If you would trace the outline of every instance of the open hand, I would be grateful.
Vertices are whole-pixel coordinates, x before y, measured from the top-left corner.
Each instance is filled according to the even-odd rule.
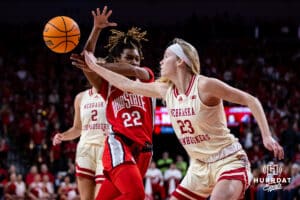
[[[94,20],[94,27],[96,28],[103,29],[107,27],[112,27],[117,26],[117,23],[111,22],[108,21],[108,19],[111,15],[112,14],[112,10],[107,11],[107,6],[104,6],[104,7],[101,14],[101,12],[99,8],[97,8],[95,12],[93,9],[92,13]]]
[[[85,56],[78,54],[73,54],[75,53],[71,54],[70,58],[72,61],[72,65],[86,72],[94,72],[90,69],[89,69],[85,62],[84,57]]]

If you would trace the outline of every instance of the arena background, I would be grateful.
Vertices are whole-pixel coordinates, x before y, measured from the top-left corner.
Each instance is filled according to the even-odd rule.
[[[194,44],[199,51],[202,74],[218,78],[233,86],[240,88],[258,97],[262,103],[275,138],[284,146],[286,157],[282,165],[287,177],[298,177],[300,160],[299,134],[299,111],[300,93],[299,88],[300,2],[295,0],[222,0],[196,0],[174,1],[170,0],[126,1],[116,0],[106,1],[60,0],[45,1],[27,0],[0,1],[0,98],[0,110],[1,118],[0,129],[0,199],[3,198],[3,187],[9,179],[9,170],[11,165],[15,165],[17,173],[22,174],[25,180],[31,166],[36,164],[39,168],[45,162],[51,172],[56,178],[59,171],[69,172],[74,156],[76,142],[65,142],[58,151],[51,146],[51,138],[55,132],[65,130],[72,125],[74,95],[87,88],[87,82],[81,71],[72,67],[69,58],[70,54],[56,54],[47,49],[42,38],[42,31],[46,22],[54,16],[66,15],[78,22],[82,33],[80,42],[74,52],[80,52],[92,27],[91,10],[106,5],[114,11],[111,20],[119,24],[118,28],[125,30],[134,25],[148,31],[149,42],[144,43],[143,49],[145,57],[143,64],[152,68],[159,77],[159,61],[168,42],[175,37],[180,37]],[[272,156],[263,148],[255,120],[251,120],[230,128],[247,150],[254,172],[259,173],[259,168],[265,163],[272,161]],[[163,152],[168,151],[174,161],[180,153],[188,163],[187,156],[173,134],[156,133],[154,137],[154,161],[159,160]],[[259,188],[255,185],[247,192],[246,199],[292,199],[299,198],[299,188],[286,195],[283,190],[259,193]],[[100,37],[98,49],[95,54],[103,57],[107,53],[102,47],[106,44],[109,31],[105,30]],[[35,126],[42,126],[41,137],[35,138]],[[163,106],[162,102],[158,101],[158,106]],[[225,106],[237,106],[226,103]],[[55,184],[56,189],[60,186]]]

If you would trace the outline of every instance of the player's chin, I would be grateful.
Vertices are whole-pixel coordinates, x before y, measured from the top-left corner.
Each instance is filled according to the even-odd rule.
[[[167,75],[164,70],[163,71],[162,69],[160,73],[162,77],[165,77]]]

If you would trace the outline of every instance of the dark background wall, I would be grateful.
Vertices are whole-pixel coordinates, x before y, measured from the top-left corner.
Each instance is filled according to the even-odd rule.
[[[217,14],[229,13],[231,15],[239,15],[251,19],[261,18],[266,19],[279,19],[300,20],[300,1],[294,0],[218,0],[212,0],[208,1],[202,0],[192,0],[178,1],[166,0],[162,1],[154,0],[146,0],[142,1],[134,0],[127,1],[117,0],[104,1],[88,0],[63,0],[45,1],[29,0],[25,1],[18,0],[0,1],[0,22],[18,23],[32,21],[38,21],[42,22],[56,15],[68,15],[74,18],[80,22],[85,22],[90,20],[90,10],[105,5],[109,5],[114,11],[114,18],[123,23],[146,23],[171,24],[183,20],[191,15],[206,16],[214,16]]]

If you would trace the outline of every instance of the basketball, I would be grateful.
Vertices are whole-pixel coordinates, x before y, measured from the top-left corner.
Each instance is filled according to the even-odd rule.
[[[78,25],[72,18],[65,16],[57,16],[48,21],[44,28],[43,34],[43,38],[46,45],[51,50],[56,53],[67,53],[71,51],[78,45],[80,38],[80,30]]]

